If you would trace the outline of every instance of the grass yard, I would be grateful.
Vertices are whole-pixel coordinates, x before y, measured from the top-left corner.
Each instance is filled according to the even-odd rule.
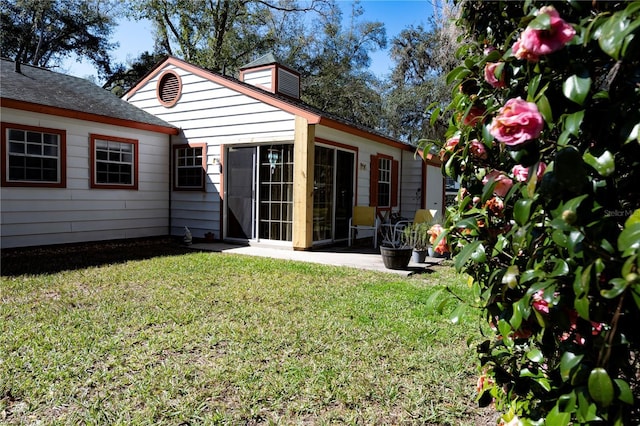
[[[468,296],[467,282],[445,266],[413,278],[312,264],[226,254],[192,252],[42,274],[2,276],[0,292],[0,424],[148,424],[367,424],[475,425],[492,423],[489,412],[478,409],[474,401],[476,377],[474,349],[467,347],[466,340],[478,334],[471,318],[461,325],[452,325],[448,319],[449,306],[441,314],[429,309],[427,302],[434,290],[446,284]]]

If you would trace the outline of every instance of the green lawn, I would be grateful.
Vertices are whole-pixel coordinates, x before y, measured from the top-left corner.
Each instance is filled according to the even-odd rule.
[[[470,293],[464,278],[456,275],[449,266],[435,267],[434,272],[404,279],[395,275],[287,261],[214,253],[191,253],[41,275],[2,277],[0,315],[0,424],[310,424],[484,424],[488,414],[474,404],[476,376],[474,349],[466,346],[467,338],[477,336],[477,325],[470,319],[457,326],[448,321],[449,306],[440,314],[430,309],[427,302],[434,290],[447,284],[463,295]]]

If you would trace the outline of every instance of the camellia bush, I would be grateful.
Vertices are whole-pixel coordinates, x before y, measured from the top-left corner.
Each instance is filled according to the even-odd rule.
[[[640,424],[640,2],[467,2],[460,2],[460,25],[468,32],[465,44],[457,52],[461,64],[446,77],[453,88],[453,100],[447,107],[432,106],[432,120],[450,117],[445,141],[422,141],[422,149],[439,151],[445,174],[461,183],[455,205],[448,207],[445,227],[435,244],[445,241],[452,253],[455,267],[467,275],[483,315],[480,327],[485,338],[478,346],[479,363],[478,400],[481,406],[494,405],[502,424],[564,425],[573,424]]]

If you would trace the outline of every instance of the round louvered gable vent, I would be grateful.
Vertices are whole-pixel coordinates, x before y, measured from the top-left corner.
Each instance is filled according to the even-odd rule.
[[[161,77],[158,82],[157,91],[157,95],[158,99],[163,106],[168,107],[175,105],[179,98],[181,93],[181,79],[175,72],[167,71]]]

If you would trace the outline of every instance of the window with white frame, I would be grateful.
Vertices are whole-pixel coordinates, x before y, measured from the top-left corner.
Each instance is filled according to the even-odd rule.
[[[206,146],[203,144],[199,145],[182,145],[174,146],[175,175],[174,176],[174,189],[179,190],[204,190],[205,186],[206,164]]]
[[[391,201],[392,162],[390,158],[378,158],[378,190],[377,194],[378,198],[377,203],[377,207],[390,207]]]
[[[92,164],[92,188],[131,189],[137,189],[137,148],[138,142],[132,139],[120,138],[93,134],[89,136],[91,140]]]
[[[7,123],[2,123],[2,151],[3,159],[2,182],[3,186],[40,186],[65,187],[65,160],[66,132],[61,130]]]

